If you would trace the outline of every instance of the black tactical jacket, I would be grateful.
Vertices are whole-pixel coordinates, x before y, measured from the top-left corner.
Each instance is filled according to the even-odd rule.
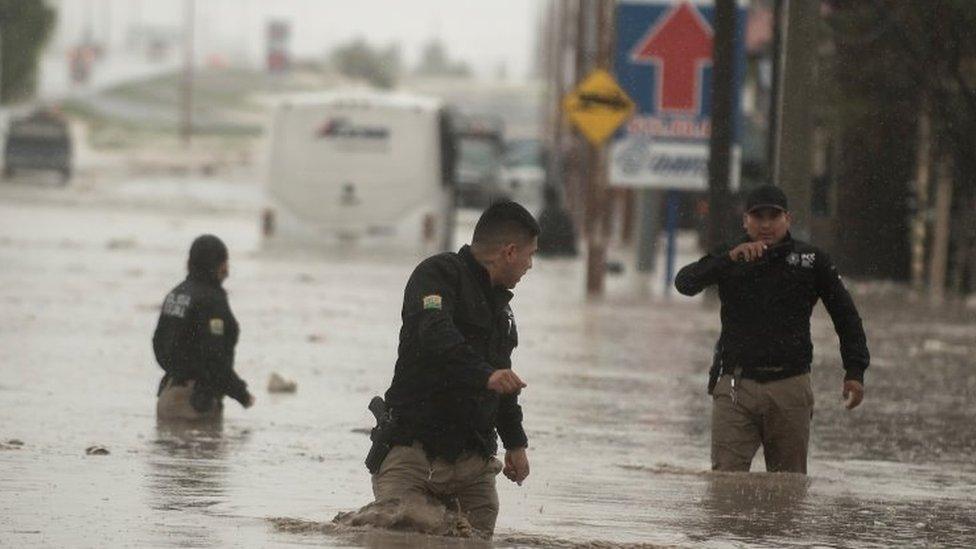
[[[491,287],[489,274],[474,258],[467,245],[457,253],[444,253],[427,258],[414,270],[405,289],[398,355],[393,380],[385,396],[397,423],[395,443],[408,445],[417,440],[422,443],[428,456],[454,461],[466,449],[488,456],[497,453],[496,427],[506,449],[526,447],[527,441],[522,425],[522,412],[515,395],[500,395],[485,388],[493,370],[511,368],[511,354],[517,343],[517,331],[509,302],[513,296],[508,290]]]
[[[869,354],[860,316],[850,296],[828,255],[812,245],[793,239],[788,235],[783,242],[771,248],[759,261],[748,263],[732,261],[728,254],[732,246],[725,246],[680,270],[675,280],[675,286],[680,293],[691,296],[714,284],[718,285],[721,308],[722,329],[718,351],[725,374],[741,367],[743,377],[763,381],[777,380],[808,372],[812,361],[812,345],[810,335],[810,316],[818,299],[822,301],[831,317],[840,340],[840,349],[846,379],[863,380],[864,370],[869,366]]]
[[[239,335],[239,326],[231,311],[225,291],[217,281],[192,273],[166,296],[153,338],[153,347],[156,360],[166,373],[160,386],[170,379],[180,384],[187,380],[195,380],[195,392],[207,390],[216,398],[226,395],[244,404],[249,397],[245,382],[239,378],[233,369],[235,348]]]

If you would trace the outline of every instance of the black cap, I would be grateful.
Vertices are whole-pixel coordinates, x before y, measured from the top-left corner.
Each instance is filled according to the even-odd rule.
[[[771,185],[765,185],[755,189],[748,194],[746,200],[746,212],[749,213],[761,208],[774,208],[783,211],[788,211],[788,202],[785,193],[778,187]]]
[[[218,237],[208,234],[197,237],[192,243],[189,254],[188,265],[190,273],[210,277],[215,276],[218,267],[228,259],[228,251],[226,246]]]

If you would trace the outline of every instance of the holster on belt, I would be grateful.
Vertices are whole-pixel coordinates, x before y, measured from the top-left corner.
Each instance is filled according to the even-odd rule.
[[[716,342],[714,348],[712,365],[709,370],[709,376],[707,390],[707,394],[712,395],[715,387],[722,373],[722,368],[721,347],[720,342]]]
[[[395,433],[396,424],[391,411],[381,397],[374,396],[368,407],[376,419],[377,425],[371,429],[370,438],[372,443],[364,464],[371,474],[376,474],[385,458],[390,451]]]

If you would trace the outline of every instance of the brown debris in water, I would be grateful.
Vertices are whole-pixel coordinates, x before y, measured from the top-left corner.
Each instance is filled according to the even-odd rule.
[[[297,390],[297,384],[295,381],[286,379],[277,373],[272,373],[269,378],[267,389],[269,393],[295,393]]]
[[[276,530],[282,532],[292,534],[335,534],[338,528],[336,524],[332,523],[326,523],[281,517],[276,517],[268,519]]]
[[[16,439],[11,439],[4,442],[0,442],[0,450],[17,450],[22,448],[24,444],[22,440]]]

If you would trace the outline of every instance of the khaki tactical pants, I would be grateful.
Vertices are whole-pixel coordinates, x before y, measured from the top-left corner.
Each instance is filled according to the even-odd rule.
[[[806,463],[814,402],[809,373],[785,379],[763,383],[741,378],[736,381],[734,403],[731,394],[731,375],[722,375],[713,392],[712,435],[711,458],[713,471],[748,471],[758,447],[762,444],[767,471],[807,473]]]
[[[187,380],[184,385],[175,384],[171,379],[162,390],[157,399],[157,418],[169,420],[210,420],[222,418],[222,405],[221,401],[215,401],[210,410],[205,413],[200,413],[190,404],[190,398],[195,384],[195,380]]]
[[[477,454],[464,452],[454,464],[439,458],[429,461],[421,444],[417,442],[410,446],[394,446],[384,460],[378,472],[371,477],[374,496],[377,501],[390,498],[408,499],[412,496],[425,497],[429,495],[441,500],[455,500],[457,505],[473,527],[489,535],[493,533],[499,509],[499,503],[496,487],[496,476],[503,468],[502,462],[493,457],[487,459]]]

